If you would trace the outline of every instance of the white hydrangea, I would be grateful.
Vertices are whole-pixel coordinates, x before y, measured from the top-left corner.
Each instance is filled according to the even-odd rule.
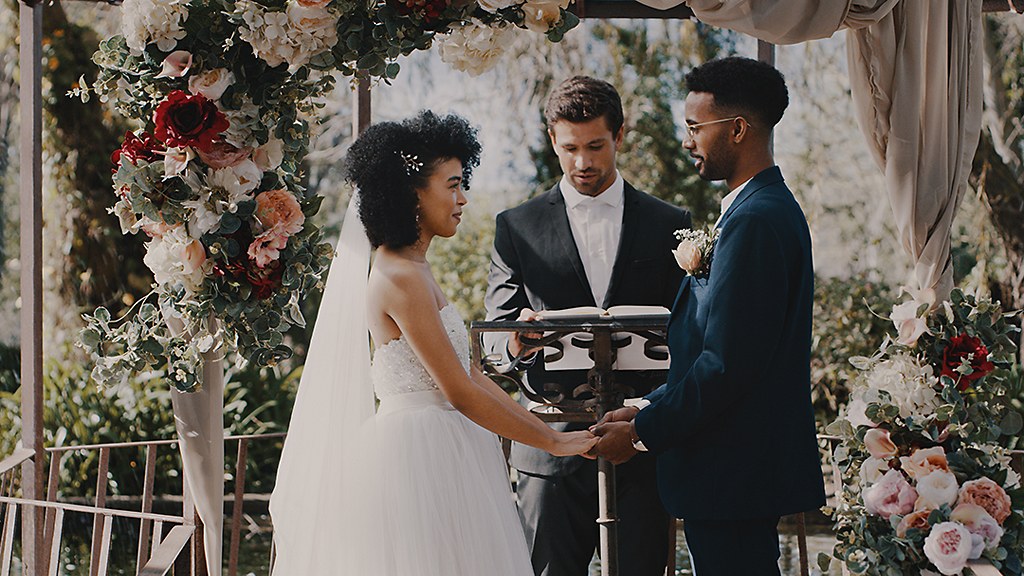
[[[490,27],[474,17],[469,24],[454,28],[448,36],[441,40],[439,46],[441,58],[444,62],[451,64],[455,69],[465,72],[474,77],[490,70],[495,66],[499,58],[514,41],[516,36],[510,26]]]
[[[197,294],[201,290],[204,279],[212,269],[213,260],[206,260],[199,265],[194,265],[189,256],[197,241],[188,234],[185,226],[180,225],[172,228],[162,235],[155,238],[146,244],[146,253],[143,260],[153,273],[155,281],[159,284],[182,285],[190,295]]]
[[[162,52],[171,52],[180,40],[187,36],[181,25],[188,17],[187,2],[180,0],[125,0],[122,5],[122,18],[121,31],[133,55],[140,56],[149,42],[155,43]]]
[[[867,388],[887,392],[899,409],[899,417],[927,417],[934,413],[936,408],[943,403],[936,391],[938,381],[931,366],[921,364],[915,355],[899,352],[889,359],[875,363],[863,377],[862,385]]]
[[[333,47],[337,42],[337,16],[325,8],[316,6],[305,6],[295,3],[289,4],[285,12],[265,11],[254,2],[243,0],[236,3],[236,15],[240,15],[245,25],[239,28],[240,37],[252,46],[255,54],[273,67],[285,62],[292,68],[305,65],[311,57]]]

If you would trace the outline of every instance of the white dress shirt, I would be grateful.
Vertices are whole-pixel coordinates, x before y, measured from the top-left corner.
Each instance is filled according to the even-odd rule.
[[[602,306],[608,289],[620,239],[624,209],[624,181],[616,170],[615,179],[610,187],[594,197],[581,194],[563,177],[560,183],[560,189],[566,204],[569,223],[596,305]]]
[[[716,221],[715,227],[717,227],[725,213],[740,193],[750,181],[753,178],[749,179],[732,191],[721,200],[721,212],[719,217]]]

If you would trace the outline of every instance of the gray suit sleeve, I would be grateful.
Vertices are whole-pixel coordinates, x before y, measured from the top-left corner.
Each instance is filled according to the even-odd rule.
[[[499,214],[496,220],[495,237],[488,277],[488,285],[485,297],[486,321],[502,320],[515,320],[522,309],[530,307],[529,299],[522,281],[521,268],[512,235],[504,214]],[[512,362],[507,349],[509,333],[503,332],[488,332],[483,335],[484,353],[489,356],[494,355],[500,356],[497,366],[506,366]]]

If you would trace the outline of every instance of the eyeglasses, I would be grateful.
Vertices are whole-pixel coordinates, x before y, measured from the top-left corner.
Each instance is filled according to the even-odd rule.
[[[702,123],[690,124],[685,124],[686,131],[688,136],[692,139],[697,133],[699,128],[707,125],[731,121],[741,118],[743,117],[741,116],[734,117],[716,120]]]

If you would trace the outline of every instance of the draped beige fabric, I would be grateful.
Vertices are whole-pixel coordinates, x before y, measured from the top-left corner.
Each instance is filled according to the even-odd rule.
[[[885,175],[886,186],[904,250],[913,258],[918,284],[924,288],[934,288],[940,299],[945,299],[953,285],[950,245],[951,225],[965,193],[972,160],[979,140],[983,94],[981,0],[903,0],[880,22],[849,33],[847,43],[852,94],[859,124],[877,164]]]
[[[847,29],[848,62],[854,107],[859,124],[879,168],[885,173],[886,186],[904,250],[912,257],[919,287],[935,289],[941,300],[953,288],[950,255],[950,229],[966,188],[967,179],[980,132],[982,92],[981,0],[686,0],[686,4],[703,23],[741,32],[774,44],[789,44],[829,37],[840,29]],[[663,10],[680,4],[681,0],[640,0],[645,4]]]

